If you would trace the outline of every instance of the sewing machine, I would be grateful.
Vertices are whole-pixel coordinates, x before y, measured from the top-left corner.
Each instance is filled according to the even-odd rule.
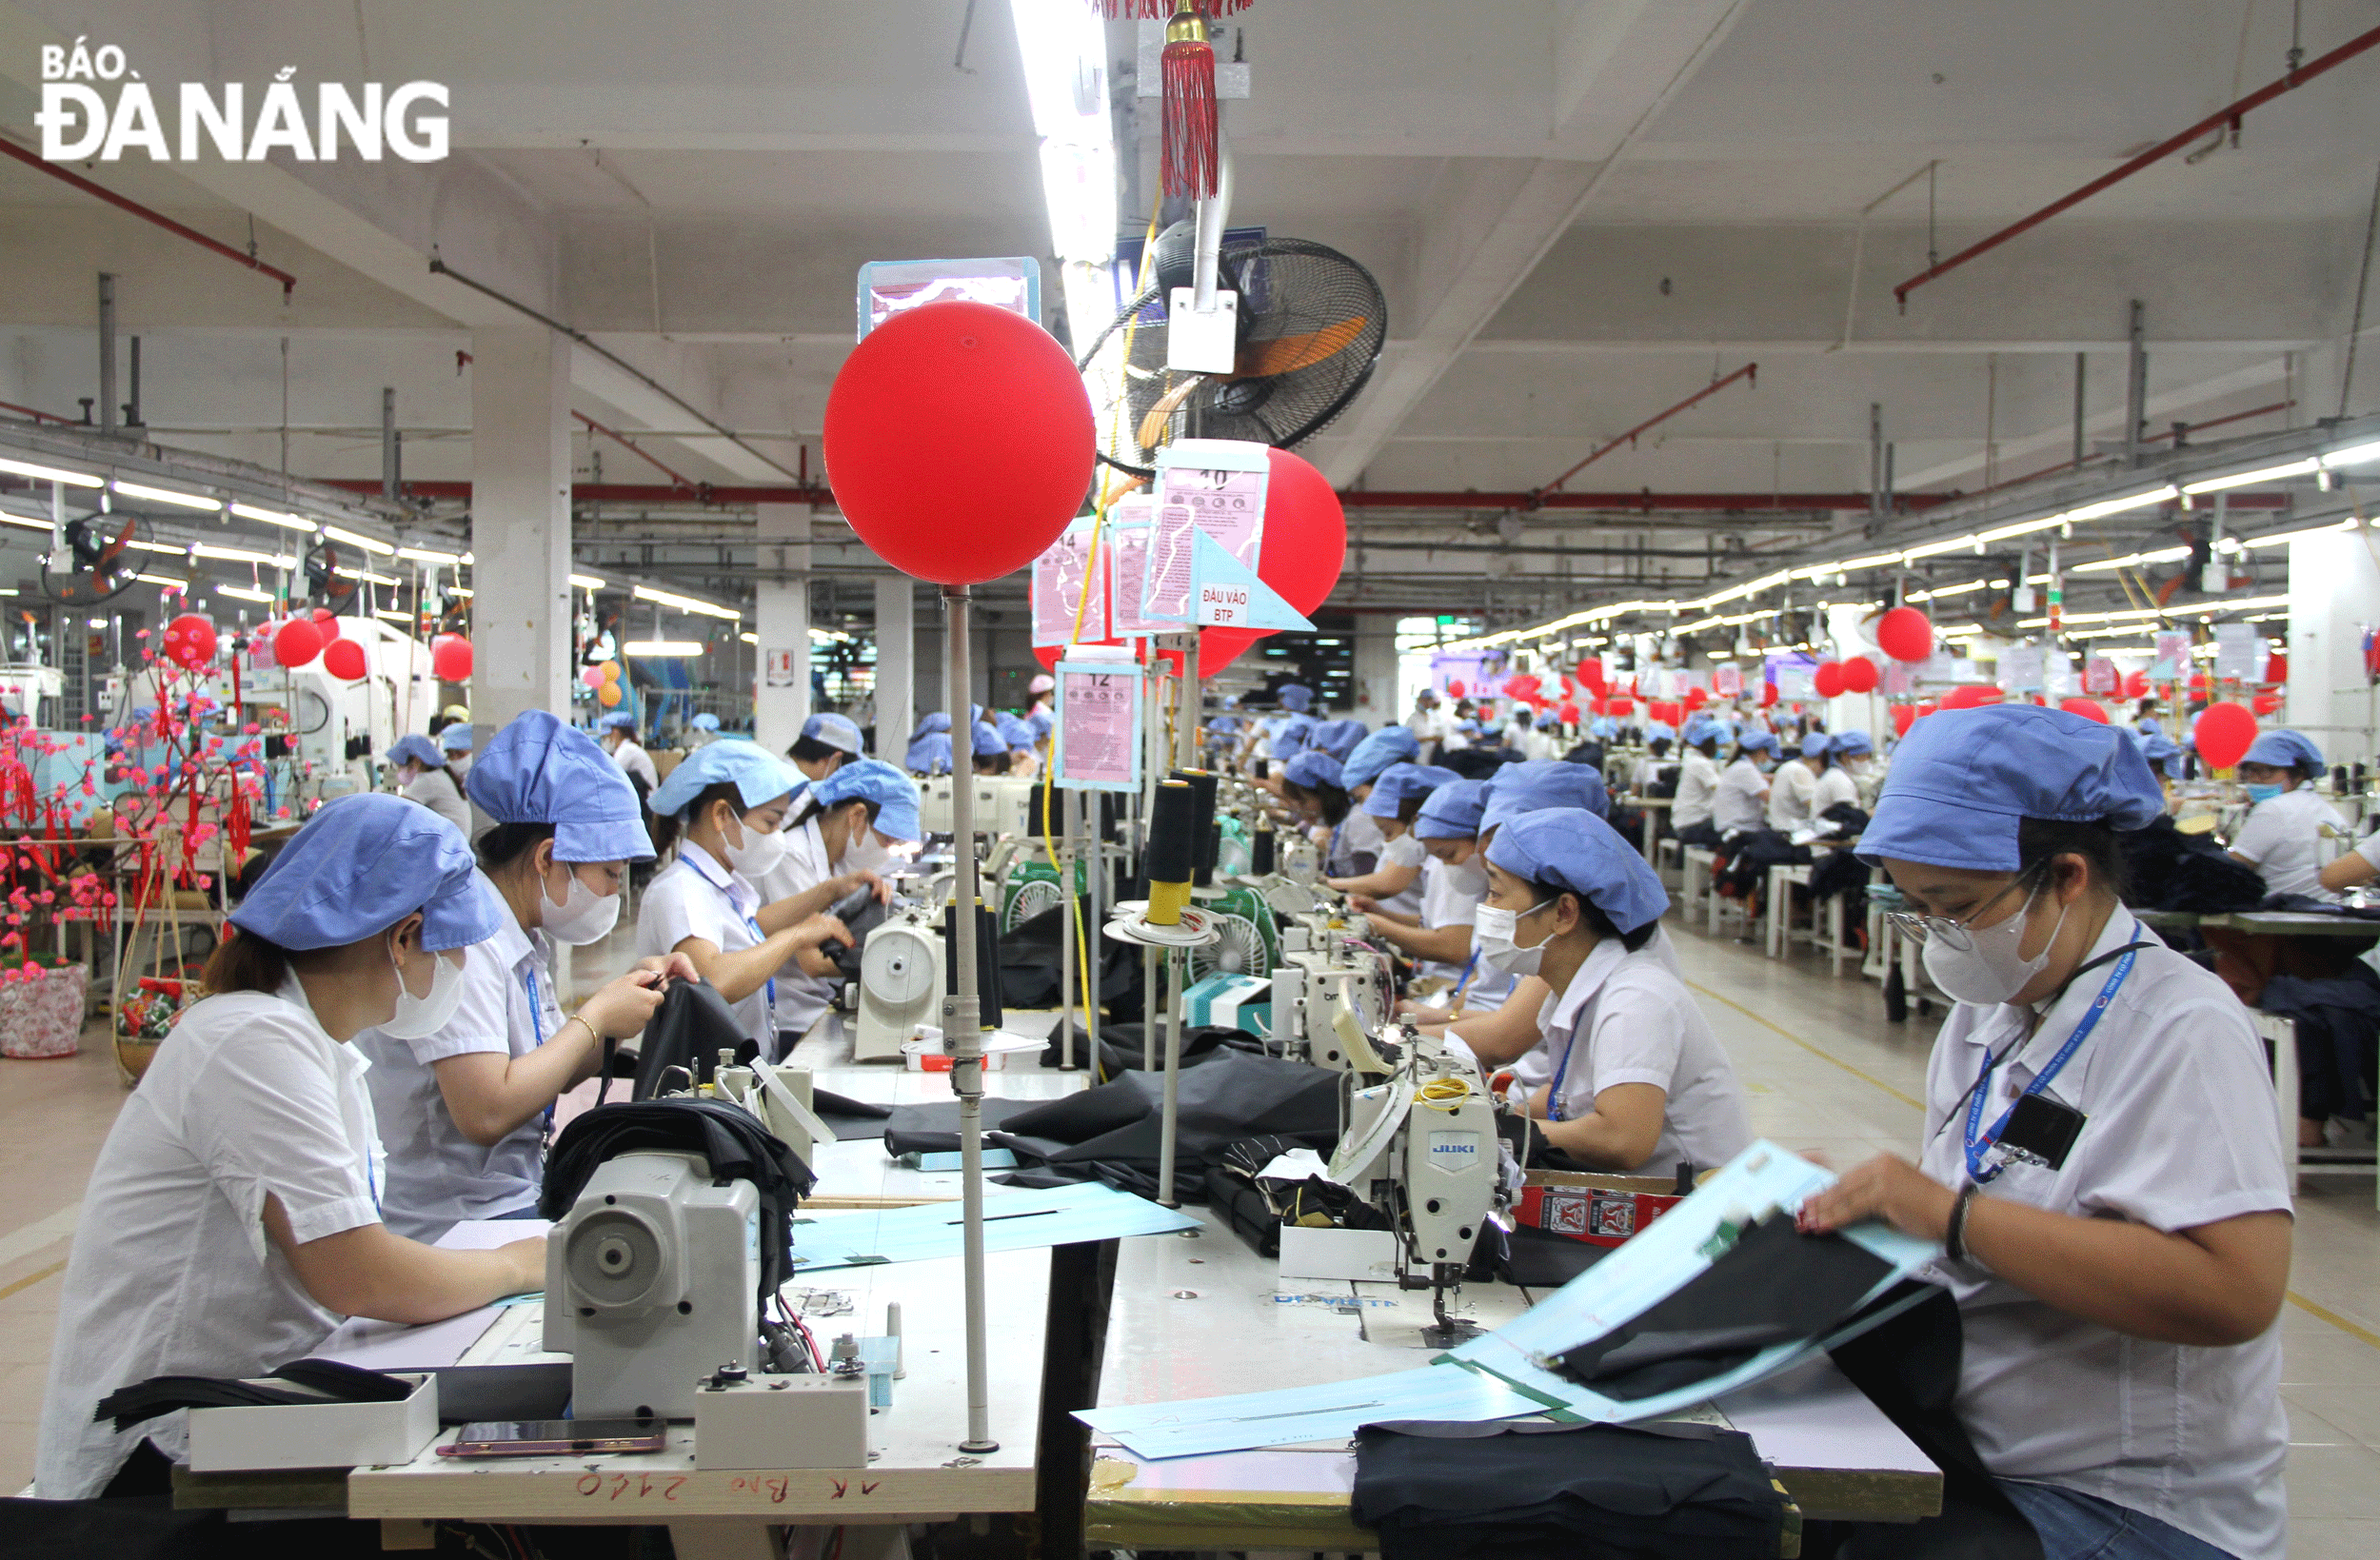
[[[1387,955],[1368,945],[1371,929],[1366,918],[1314,911],[1285,918],[1280,927],[1280,954],[1273,971],[1273,1034],[1283,1042],[1285,1056],[1324,1067],[1359,1071],[1371,1052],[1368,1037],[1393,1013],[1393,971]]]
[[[918,1037],[922,1027],[941,1024],[941,1000],[945,989],[942,897],[928,893],[927,902],[899,908],[865,936],[858,951],[858,971],[846,989],[855,994],[857,1019],[852,1028],[852,1055],[855,1061],[900,1059],[903,1043]]]

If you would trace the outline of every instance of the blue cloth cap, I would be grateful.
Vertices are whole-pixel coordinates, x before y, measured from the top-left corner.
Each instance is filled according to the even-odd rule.
[[[652,793],[648,803],[658,816],[681,816],[707,787],[718,784],[733,784],[744,805],[738,810],[745,812],[790,794],[804,783],[803,777],[779,759],[746,739],[728,738],[699,747],[679,763]]]
[[[467,754],[472,751],[474,743],[473,727],[462,721],[454,721],[443,728],[438,737],[439,744],[446,754]]]
[[[1004,712],[997,715],[994,724],[999,736],[1009,751],[1027,750],[1033,747],[1036,738],[1030,726],[1021,718]]]
[[[1419,745],[1412,731],[1402,724],[1390,724],[1365,736],[1342,763],[1345,781],[1350,789],[1374,782],[1378,775],[1393,764],[1417,759]]]
[[[387,753],[388,762],[393,766],[407,762],[417,763],[426,768],[444,768],[447,760],[440,747],[424,735],[408,733],[392,743]]]
[[[1299,753],[1288,760],[1282,775],[1287,781],[1308,789],[1323,786],[1342,787],[1343,774],[1341,763],[1325,753],[1308,750]]]
[[[1830,737],[1822,732],[1810,732],[1802,738],[1799,746],[1800,757],[1813,758],[1824,756],[1831,751],[1832,742]]]
[[[1239,730],[1239,721],[1231,716],[1220,716],[1209,720],[1205,728],[1210,735],[1220,736],[1235,736]]]
[[[1602,778],[1595,767],[1563,760],[1538,760],[1505,765],[1489,780],[1484,812],[1478,826],[1482,834],[1516,816],[1546,809],[1578,809],[1601,818],[1608,814],[1610,802]]]
[[[1738,734],[1736,741],[1737,746],[1746,751],[1776,750],[1779,744],[1774,733],[1758,727],[1748,727]]]
[[[1697,714],[1687,721],[1680,739],[1685,745],[1698,747],[1708,742],[1724,740],[1725,726],[1715,719]]]
[[[919,736],[909,743],[904,758],[904,767],[913,773],[933,775],[949,773],[953,766],[951,742],[946,732],[935,732]]]
[[[1500,828],[1486,856],[1490,864],[1530,881],[1567,889],[1602,911],[1617,931],[1625,935],[1658,919],[1670,904],[1669,896],[1640,853],[1598,816],[1575,808],[1550,808],[1530,812]]]
[[[689,722],[690,729],[701,731],[717,732],[722,728],[718,715],[708,712],[695,714]]]
[[[1874,753],[1873,741],[1867,733],[1854,730],[1835,735],[1830,742],[1828,751],[1835,757],[1865,757]]]
[[[434,952],[468,946],[494,937],[509,916],[499,897],[478,873],[470,849],[459,829],[428,809],[400,797],[362,793],[327,802],[283,848],[228,919],[239,928],[288,950],[307,951],[343,946],[385,932],[416,910],[424,914],[423,946]]]
[[[915,741],[920,739],[933,734],[947,733],[951,728],[950,717],[944,712],[936,711],[927,713],[922,717],[913,730],[911,741]]]
[[[1302,684],[1289,683],[1281,686],[1277,693],[1278,701],[1281,707],[1302,713],[1310,707],[1313,700],[1313,689]]]
[[[625,711],[614,711],[602,716],[596,722],[597,730],[623,730],[634,734],[636,727],[636,718],[633,713]]]
[[[1054,722],[1050,714],[1045,710],[1037,709],[1029,713],[1023,718],[1025,723],[1033,732],[1037,740],[1049,738],[1054,728]]]
[[[1319,723],[1312,736],[1311,745],[1327,753],[1343,763],[1367,735],[1364,722],[1351,719]]]
[[[592,739],[542,709],[523,713],[494,735],[465,779],[465,789],[473,803],[502,823],[545,823],[554,825],[554,859],[567,863],[649,860],[655,855],[635,791],[625,775]]]
[[[2311,741],[2295,731],[2283,729],[2260,733],[2239,761],[2291,769],[2308,766],[2319,769],[2325,764],[2323,755]]]
[[[1372,789],[1361,805],[1364,812],[1374,817],[1395,818],[1404,801],[1426,796],[1439,787],[1462,779],[1456,771],[1434,765],[1426,766],[1401,761],[1390,766],[1374,780]]]
[[[1898,746],[1881,796],[1859,843],[1858,857],[1872,865],[1889,858],[1959,869],[2008,872],[2019,869],[2018,825],[2024,818],[2105,823],[2122,831],[2145,828],[2163,813],[2163,797],[2139,742],[2110,726],[2067,712],[2025,704],[2003,704],[1958,711],[1941,710],[1914,722]]]
[[[865,759],[845,764],[810,787],[809,796],[822,809],[830,809],[856,800],[874,803],[878,809],[873,828],[891,839],[913,842],[924,839],[921,823],[919,786],[905,774],[883,760]]]
[[[1005,757],[1010,750],[1010,744],[1003,739],[1000,730],[987,721],[979,721],[973,725],[971,751],[976,758]]]
[[[1478,832],[1489,782],[1481,780],[1459,780],[1438,787],[1424,800],[1412,831],[1420,839],[1474,838]]]
[[[1299,715],[1288,718],[1271,740],[1267,755],[1276,760],[1285,762],[1310,746],[1318,724],[1310,716]]]
[[[848,717],[829,712],[812,714],[804,722],[800,734],[802,738],[820,742],[854,756],[861,756],[864,750],[860,728]]]

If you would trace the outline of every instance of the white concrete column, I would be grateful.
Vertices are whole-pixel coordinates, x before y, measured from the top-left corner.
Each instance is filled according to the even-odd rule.
[[[782,754],[792,744],[812,709],[809,625],[810,516],[807,505],[763,504],[758,508],[759,574],[755,631],[759,640],[755,695],[755,739],[764,749]]]
[[[569,376],[571,346],[565,337],[539,326],[477,328],[472,332],[471,440],[473,578],[477,583],[470,618],[474,655],[471,717],[481,739],[529,709],[568,715],[567,683],[571,674]]]
[[[2380,697],[2363,672],[2361,638],[2380,600],[2380,563],[2375,563],[2371,543],[2380,538],[2338,529],[2289,543],[2289,658],[2288,701],[2279,722],[2309,735],[2331,764],[2368,761],[2375,755]]]
[[[914,612],[915,581],[896,571],[875,578],[875,719],[877,757],[898,765],[904,761],[909,734],[916,724],[915,701],[916,639]]]
[[[1354,635],[1352,715],[1374,728],[1401,719],[1398,699],[1398,663],[1396,643],[1396,618],[1379,615],[1359,616]]]

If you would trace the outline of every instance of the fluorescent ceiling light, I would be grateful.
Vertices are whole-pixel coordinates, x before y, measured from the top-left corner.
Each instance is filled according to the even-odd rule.
[[[708,616],[730,622],[741,622],[743,615],[740,611],[692,598],[639,584],[632,587],[632,594],[635,599],[673,607],[686,612]]]
[[[407,613],[391,609],[380,608],[374,610],[374,616],[393,622],[407,623],[413,622],[413,616]]]
[[[440,565],[459,565],[465,562],[464,555],[423,548],[401,546],[395,549],[395,556],[412,561]]]
[[[200,510],[218,512],[225,508],[223,503],[213,498],[150,487],[118,479],[109,484],[116,493],[131,498],[149,501]]]
[[[188,580],[146,573],[135,574],[136,581],[147,583],[171,589],[187,590],[190,583]]]
[[[235,516],[310,534],[317,529],[314,522],[295,514],[267,509],[242,503],[232,503],[228,507],[230,513]]]
[[[1897,562],[1903,556],[1900,552],[1895,551],[1844,560],[1834,567],[1845,571],[1884,565]]]
[[[11,512],[0,511],[0,523],[5,523],[48,534],[53,529],[50,523],[23,517]]]
[[[1009,0],[1032,120],[1041,143],[1041,162],[1054,253],[1060,260],[1103,266],[1114,257],[1117,223],[1116,168],[1108,92],[1106,28],[1098,14],[1080,0]]]
[[[2062,513],[2036,518],[1992,529],[1979,534],[1978,540],[1987,543],[2036,532],[2065,523],[2069,517]]]
[[[0,471],[40,481],[46,481],[77,487],[97,488],[105,486],[104,480],[96,476],[9,459],[0,459]]]
[[[212,587],[217,594],[258,603],[271,603],[275,599],[273,593],[232,584],[219,583]]]
[[[2243,543],[2246,548],[2260,548],[2287,543],[2298,540],[2341,531],[2352,531],[2356,523],[2350,518],[2336,523],[2321,525],[2246,539]]]
[[[389,587],[398,587],[406,583],[398,579],[375,573],[368,570],[360,570],[353,577],[363,582]]]
[[[739,633],[739,639],[742,642],[757,646],[759,642],[756,634],[749,632]]]
[[[268,554],[248,549],[199,543],[187,549],[195,556],[213,560],[288,569],[296,567],[299,561],[292,556]]]
[[[596,591],[605,588],[605,581],[601,578],[588,575],[573,573],[568,578],[569,584],[576,588]]]
[[[1947,539],[1913,547],[1898,555],[1904,563],[1976,545],[1980,539],[1973,535],[1952,539]]]
[[[2347,446],[2320,457],[2323,464],[2330,466],[2364,464],[2380,459],[2380,440]],[[5,463],[0,463],[0,469],[11,468]]]
[[[2061,522],[2084,522],[2165,503],[2180,496],[2180,491],[2170,484],[2143,492],[2115,498],[2079,506],[2057,517]]]
[[[701,655],[706,647],[700,642],[667,641],[628,642],[621,647],[625,655],[639,658],[689,658]]]
[[[2180,492],[2190,495],[2213,492],[2269,481],[2276,481],[2313,473],[2323,463],[2317,458],[2308,458],[2283,464],[2196,481],[2183,485]]]
[[[368,552],[384,556],[393,556],[397,550],[392,544],[335,526],[325,524],[322,528],[324,536],[330,540],[360,547]]]
[[[2191,549],[2185,546],[2134,553],[2125,557],[2074,565],[2069,572],[2077,574],[2112,571],[2146,563],[2170,562],[2187,558]]]

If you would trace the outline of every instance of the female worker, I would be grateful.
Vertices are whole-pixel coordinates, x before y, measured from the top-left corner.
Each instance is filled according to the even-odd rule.
[[[347,1315],[414,1324],[442,1319],[545,1283],[542,1236],[478,1251],[431,1249],[390,1232],[378,1208],[383,1174],[365,1062],[346,1042],[367,1028],[424,1036],[445,1024],[463,991],[463,950],[497,933],[503,907],[474,872],[467,845],[446,822],[397,797],[364,795],[331,801],[289,841],[238,907],[204,977],[208,995],[183,1015],[115,1120],[89,1184],[62,1293],[39,1441],[35,1491],[47,1499],[163,1493],[187,1437],[180,1414],[120,1431],[92,1417],[102,1396],[163,1374],[248,1378],[310,1353]]]
[[[1366,794],[1357,809],[1374,820],[1384,839],[1376,868],[1369,874],[1355,878],[1327,879],[1329,888],[1356,898],[1358,909],[1367,912],[1381,910],[1406,917],[1418,917],[1421,907],[1420,879],[1429,856],[1421,841],[1410,830],[1425,799],[1437,788],[1460,779],[1453,770],[1400,762],[1390,765],[1364,788]]]
[[[773,756],[749,741],[726,740],[700,748],[678,765],[650,800],[660,821],[659,844],[676,847],[674,859],[650,881],[639,912],[636,950],[640,958],[684,954],[703,980],[716,988],[765,1056],[777,1056],[771,980],[781,966],[795,958],[805,973],[823,977],[836,969],[826,942],[848,944],[849,935],[839,919],[817,913],[834,897],[823,889],[767,903],[753,884],[780,861],[785,848],[784,824],[800,777]]]
[[[864,748],[859,726],[847,717],[829,711],[809,715],[787,756],[804,780],[814,782],[824,779],[839,768],[863,757]]]
[[[1837,734],[1828,741],[1826,768],[1819,774],[1812,804],[1814,818],[1822,819],[1830,807],[1846,803],[1856,806],[1860,803],[1859,780],[1874,749],[1868,733],[1854,730]]]
[[[1288,760],[1281,770],[1281,796],[1321,850],[1324,876],[1332,878],[1353,877],[1371,872],[1378,863],[1378,851],[1386,843],[1374,823],[1365,830],[1366,837],[1378,842],[1359,853],[1352,845],[1351,801],[1343,787],[1343,771],[1339,761],[1323,753],[1305,749]]]
[[[1752,1142],[1740,1084],[1723,1049],[1686,987],[1654,942],[1669,900],[1656,877],[1636,849],[1600,819],[1581,808],[1532,810],[1501,823],[1485,854],[1490,888],[1474,928],[1481,958],[1512,977],[1537,976],[1557,995],[1539,1015],[1550,1076],[1528,1098],[1528,1114],[1543,1120],[1548,1145],[1595,1170],[1669,1175],[1681,1163],[1704,1169],[1727,1162]]]
[[[997,776],[1009,774],[1011,763],[1009,745],[991,722],[979,719],[973,723],[971,750],[973,773],[982,776]]]
[[[863,759],[843,765],[802,793],[793,815],[781,832],[786,844],[779,861],[751,879],[763,901],[790,903],[802,915],[821,911],[865,886],[889,898],[890,889],[881,875],[894,862],[894,846],[922,841],[919,788],[907,775],[883,760]],[[794,959],[776,972],[773,1012],[777,1038],[771,1058],[783,1059],[823,1014],[833,998],[833,982],[810,974]]]
[[[1946,1249],[1942,1266],[1964,1322],[1956,1412],[1983,1463],[2039,1533],[2048,1560],[2091,1556],[2279,1557],[2284,1550],[2287,1424],[2279,1398],[2280,1341],[2273,1328],[2291,1264],[2291,1213],[2264,1052],[2245,1011],[2216,977],[2167,947],[2122,905],[2120,832],[2147,827],[2163,810],[2141,746],[2121,731],[2057,710],[2004,705],[1929,715],[1902,741],[1862,844],[1861,858],[1885,868],[1909,905],[1898,924],[1922,941],[1927,972],[1956,1002],[1934,1045],[1921,1161],[1872,1158],[1803,1206],[1804,1227],[1827,1232],[1873,1215]]]
[[[1796,756],[1781,762],[1772,777],[1766,810],[1767,827],[1786,833],[1808,826],[1816,813],[1814,804],[1819,778],[1827,770],[1830,738],[1822,732],[1813,732],[1800,739]]]
[[[2326,829],[2344,839],[2350,831],[2346,819],[2312,788],[2324,773],[2323,756],[2311,741],[2293,730],[2260,733],[2239,762],[2239,775],[2252,807],[2230,847],[2232,857],[2257,868],[2270,894],[2292,894],[2334,900],[2320,880],[2326,854],[2320,842]]]
[[[638,788],[638,795],[648,803],[660,784],[657,766],[649,754],[637,740],[637,722],[634,715],[625,711],[614,711],[603,717],[598,723],[604,746],[614,761]]]
[[[401,1235],[434,1241],[458,1220],[532,1216],[542,1186],[544,1139],[556,1097],[599,1069],[605,1040],[637,1036],[660,1002],[662,972],[691,979],[697,972],[682,954],[660,959],[609,982],[565,1018],[553,978],[551,944],[589,945],[610,933],[622,908],[629,863],[653,856],[633,788],[592,740],[545,711],[529,711],[495,734],[467,784],[473,801],[497,821],[476,843],[483,877],[505,909],[494,935],[466,950],[461,997],[451,1018],[427,1034],[402,1037],[375,1028],[357,1037],[355,1048],[372,1063],[367,1078],[387,1164],[382,1216]]]
[[[1746,723],[1736,740],[1737,757],[1721,774],[1713,800],[1712,824],[1721,839],[1733,834],[1763,827],[1770,782],[1756,755],[1775,753],[1778,739],[1765,729]]]
[[[932,712],[923,716],[913,730],[904,758],[903,767],[912,774],[932,776],[950,773],[953,768],[953,750],[949,735],[950,720],[946,713]]]
[[[1475,959],[1473,922],[1489,885],[1478,839],[1489,782],[1461,779],[1434,788],[1417,812],[1412,831],[1428,855],[1418,917],[1375,914],[1375,933],[1418,961],[1419,976],[1446,981],[1453,995],[1448,1001],[1407,1007],[1417,1020],[1449,1022],[1456,1005],[1478,1017],[1451,1024],[1447,1032],[1465,1041],[1478,1060],[1492,1066],[1508,1062],[1527,1052],[1539,1038],[1534,1023],[1520,1022],[1521,1034],[1509,1034],[1490,1021],[1508,1002],[1516,985],[1512,977]]]
[[[388,753],[392,780],[398,794],[427,808],[453,825],[467,838],[472,817],[460,781],[448,769],[445,751],[428,738],[418,734],[407,734],[391,744]]]

